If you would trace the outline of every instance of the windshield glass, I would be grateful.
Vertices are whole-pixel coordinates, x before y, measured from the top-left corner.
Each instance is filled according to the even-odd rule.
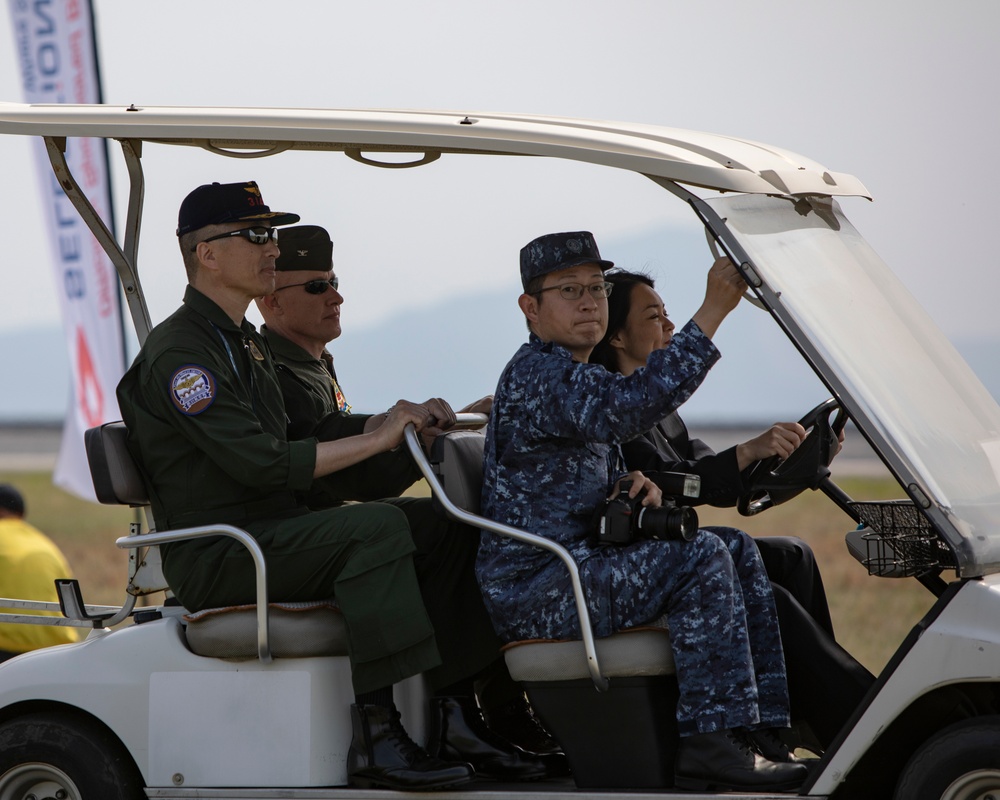
[[[913,478],[942,509],[950,510],[952,527],[942,530],[956,552],[961,575],[976,575],[1000,570],[1000,407],[936,325],[841,212],[837,203],[756,196],[730,196],[707,201],[728,225],[795,327],[801,328],[803,350],[813,352],[832,385],[842,385],[861,419],[857,419],[906,482]]]

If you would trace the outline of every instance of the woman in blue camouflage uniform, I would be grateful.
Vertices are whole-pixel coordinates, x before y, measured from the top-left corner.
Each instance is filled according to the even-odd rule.
[[[674,771],[678,788],[779,791],[796,788],[805,779],[806,767],[793,761],[776,763],[750,752],[742,731],[788,726],[788,701],[781,647],[770,587],[755,547],[746,547],[734,557],[720,537],[701,531],[689,542],[640,541],[621,547],[594,547],[591,542],[594,514],[622,476],[618,445],[640,434],[687,399],[720,356],[710,339],[746,288],[729,260],[721,259],[710,270],[706,301],[669,347],[651,354],[648,366],[627,377],[586,362],[606,330],[608,285],[602,275],[613,263],[602,260],[591,233],[579,232],[541,236],[521,250],[522,293],[518,302],[529,323],[530,337],[505,368],[497,387],[484,453],[483,515],[549,538],[568,548],[577,563],[597,637],[668,616],[680,690],[677,719],[681,739]],[[496,629],[504,640],[581,637],[568,573],[554,554],[484,531],[476,571]],[[644,504],[657,505],[660,491],[639,473],[633,473],[632,497],[646,489]]]
[[[771,535],[754,539],[772,585],[788,675],[791,712],[795,721],[808,723],[810,748],[821,750],[830,745],[875,680],[872,674],[837,644],[820,571],[811,547],[799,537]],[[685,423],[674,411],[641,436],[621,446],[628,469],[693,473],[701,476],[701,496],[691,504],[703,503],[730,508],[746,490],[744,483],[745,471],[759,459],[775,456],[787,458],[805,437],[805,431],[799,423],[777,423],[756,438],[717,453],[699,439],[690,439]],[[675,328],[649,275],[616,270],[605,277],[615,287],[609,301],[608,330],[589,360],[627,376],[645,364],[652,351],[669,346]],[[709,528],[735,548],[744,548],[750,537],[734,528]],[[784,747],[778,742],[770,742],[771,746]]]

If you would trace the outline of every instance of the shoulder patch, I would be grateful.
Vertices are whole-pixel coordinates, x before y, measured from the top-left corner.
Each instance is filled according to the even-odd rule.
[[[170,380],[170,399],[179,411],[187,415],[197,415],[204,411],[213,403],[216,396],[217,386],[214,376],[204,368],[196,365],[187,365],[175,371]]]

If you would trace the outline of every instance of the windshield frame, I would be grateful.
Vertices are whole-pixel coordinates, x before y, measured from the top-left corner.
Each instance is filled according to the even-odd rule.
[[[950,343],[898,279],[857,232],[832,198],[796,198],[756,195],[727,195],[705,201],[690,195],[689,202],[744,273],[754,292],[824,384],[844,407],[861,432],[953,553],[959,577],[975,577],[1000,571],[1000,462],[986,450],[1000,432],[1000,407]],[[845,268],[834,284],[857,298],[867,275],[870,282],[864,288],[880,297],[860,297],[859,305],[871,300],[880,313],[867,316],[875,332],[838,324],[835,302],[826,314],[816,312],[831,299],[804,290],[801,281],[796,292],[792,252],[794,237],[810,237],[810,226],[821,236],[860,242],[865,252],[857,264],[842,262]],[[739,204],[747,208],[783,205],[804,220],[812,214],[812,223],[786,229],[785,253],[769,260],[761,256],[768,233],[746,232],[747,220],[740,216]],[[962,391],[961,400],[945,407],[932,395],[934,386]],[[904,393],[910,417],[899,413],[900,402],[886,383]],[[970,454],[990,463],[992,473],[974,469]],[[917,346],[904,347],[900,331],[917,338]],[[861,348],[861,339],[870,334],[880,345]],[[984,487],[982,497],[967,496],[975,484]],[[845,354],[845,340],[854,345],[853,356]],[[932,390],[922,394],[916,389],[930,385]],[[842,297],[839,308],[848,304]]]

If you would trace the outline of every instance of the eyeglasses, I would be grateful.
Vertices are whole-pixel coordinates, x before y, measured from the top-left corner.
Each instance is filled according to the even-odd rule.
[[[274,291],[279,291],[284,289],[302,286],[308,294],[317,295],[323,295],[329,287],[337,291],[339,288],[339,278],[335,276],[327,280],[318,279],[298,284],[294,284],[281,287]]]
[[[229,237],[240,237],[255,245],[264,245],[271,241],[277,244],[278,240],[278,229],[262,226],[255,226],[216,235],[201,241],[201,243],[205,243]],[[195,252],[197,245],[191,248],[191,252]]]
[[[543,288],[534,294],[540,294],[547,291],[558,290],[562,298],[569,301],[579,300],[587,291],[595,299],[600,299],[607,298],[611,295],[614,284],[606,281],[585,286],[578,283],[570,283]]]

